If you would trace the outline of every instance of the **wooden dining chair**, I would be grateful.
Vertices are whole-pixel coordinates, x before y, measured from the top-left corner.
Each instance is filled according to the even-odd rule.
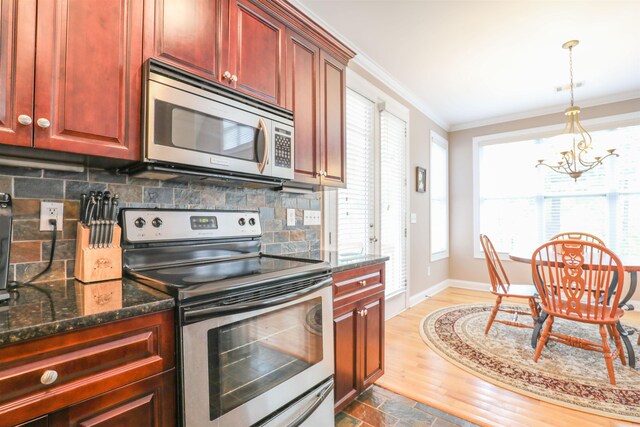
[[[606,245],[603,240],[596,236],[585,232],[565,232],[554,235],[549,241],[560,240],[580,240],[597,243],[603,246],[607,246]]]
[[[537,345],[534,361],[537,362],[546,343],[550,340],[582,349],[603,353],[611,385],[615,385],[615,376],[613,368],[613,360],[620,356],[621,363],[626,366],[626,359],[618,330],[616,326],[624,311],[618,307],[624,282],[623,267],[618,257],[610,250],[601,244],[580,240],[558,240],[545,243],[533,252],[531,264],[532,272],[540,297],[542,310],[549,315]],[[602,343],[597,343],[581,337],[552,333],[552,329],[555,317],[599,326]],[[613,284],[612,277],[617,271],[619,283],[615,290],[610,289]],[[613,352],[609,345],[607,332],[616,343]],[[605,298],[612,291],[611,299]]]
[[[503,298],[514,298],[527,299],[531,312],[534,323],[539,316],[539,312],[538,305],[536,301],[537,291],[535,285],[525,284],[511,284],[505,271],[497,252],[489,238],[481,233],[480,240],[484,253],[491,284],[491,291],[497,298],[493,309],[490,315],[485,331],[485,335],[487,335],[494,321],[512,326],[526,328],[533,328],[533,325],[528,325],[517,322],[518,310],[504,309],[500,308]],[[498,311],[514,314],[515,320],[511,321],[496,319]]]

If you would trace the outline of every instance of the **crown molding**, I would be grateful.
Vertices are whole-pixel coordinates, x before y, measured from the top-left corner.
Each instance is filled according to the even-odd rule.
[[[381,66],[362,52],[364,51],[354,44],[346,37],[321,18],[298,0],[287,0],[291,4],[321,26],[330,32],[352,50],[356,52],[356,57],[352,60],[398,95],[403,99],[412,105],[436,124],[447,132],[450,132],[450,124],[439,115],[435,110],[396,79]]]
[[[482,127],[497,124],[536,117],[563,112],[566,108],[568,104],[562,104],[519,113],[510,114],[491,118],[463,123],[450,126],[450,132],[458,131]],[[581,109],[602,105],[634,99],[640,99],[640,91],[630,91],[602,97],[594,98],[579,102]]]

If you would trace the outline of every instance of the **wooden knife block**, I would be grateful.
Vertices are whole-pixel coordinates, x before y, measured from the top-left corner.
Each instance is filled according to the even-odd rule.
[[[78,222],[77,227],[76,250],[75,270],[74,274],[77,279],[85,283],[89,283],[108,280],[120,279],[122,276],[122,251],[120,246],[121,232],[120,225],[114,224],[112,248],[89,248],[90,228]]]

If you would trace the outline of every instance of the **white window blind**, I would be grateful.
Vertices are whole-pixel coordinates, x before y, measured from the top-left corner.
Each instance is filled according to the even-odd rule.
[[[432,133],[430,148],[430,178],[428,183],[430,190],[430,213],[431,259],[432,261],[448,257],[449,253],[449,244],[448,237],[449,233],[448,222],[448,145],[446,140],[436,134]]]
[[[637,164],[640,157],[640,125],[627,127],[590,132],[597,150],[614,147],[621,157],[608,159],[601,165],[581,176],[576,182],[571,178],[541,167],[535,168],[536,160],[540,158],[551,159],[557,158],[563,145],[559,138],[544,138],[508,143],[485,144],[478,146],[478,213],[479,233],[488,234],[499,252],[507,252],[517,246],[542,242],[558,233],[568,231],[584,231],[602,238],[609,247],[620,254],[640,254],[640,169]]]
[[[337,231],[338,235],[337,244],[338,251],[343,254],[354,253],[370,253],[373,245],[371,239],[375,233],[374,225],[375,205],[374,154],[374,119],[375,103],[348,88],[347,92],[346,153],[347,158],[346,167],[347,189],[338,189],[338,196]]]
[[[406,288],[406,263],[407,252],[406,243],[406,168],[406,152],[407,126],[406,122],[386,111],[382,111],[380,116],[381,146],[381,207],[381,230],[380,243],[381,253],[390,257],[386,267],[386,289],[388,295]]]

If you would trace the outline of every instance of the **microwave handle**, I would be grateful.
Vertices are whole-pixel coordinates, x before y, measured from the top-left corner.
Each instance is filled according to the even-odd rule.
[[[263,173],[264,168],[267,163],[269,154],[269,136],[266,123],[261,117],[259,120],[259,136],[261,136],[261,142],[263,145],[263,157],[258,167],[260,173]]]
[[[248,302],[244,304],[229,305],[225,305],[205,308],[192,310],[185,310],[183,313],[184,324],[189,324],[225,314],[229,314],[252,311],[266,308],[298,299],[328,285],[333,284],[333,279],[329,277],[317,282],[310,286],[295,292],[279,296],[265,300]]]

